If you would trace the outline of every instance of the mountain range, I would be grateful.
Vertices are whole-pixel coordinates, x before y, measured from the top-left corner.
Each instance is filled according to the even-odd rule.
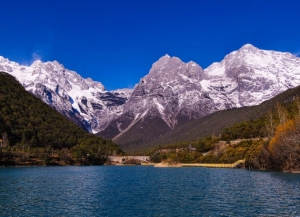
[[[75,72],[67,69],[57,61],[47,62],[35,61],[31,66],[24,66],[0,57],[0,71],[4,71],[16,77],[26,90],[32,93],[83,128],[91,132],[113,140],[124,148],[137,147],[149,143],[170,132],[175,128],[190,121],[200,118],[221,110],[257,105],[271,98],[288,89],[300,85],[300,59],[290,53],[264,50],[259,49],[250,44],[246,44],[236,51],[231,52],[220,62],[211,64],[208,68],[203,69],[196,63],[192,61],[185,63],[178,58],[165,55],[155,62],[147,75],[132,89],[123,89],[107,92],[102,84],[89,78],[85,79]]]
[[[132,90],[125,89],[112,91],[106,91],[103,85],[99,82],[93,81],[91,78],[83,79],[80,75],[73,71],[64,68],[64,66],[56,61],[50,62],[41,62],[39,59],[29,66],[20,65],[7,59],[0,57],[0,70],[8,73],[17,78],[27,91],[31,92],[47,104],[52,107],[86,130],[94,133],[103,130],[111,120],[122,113],[123,106],[128,99],[132,91]]]

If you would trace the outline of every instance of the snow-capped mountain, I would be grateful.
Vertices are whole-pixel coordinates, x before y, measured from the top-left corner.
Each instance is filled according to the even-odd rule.
[[[300,85],[300,58],[289,53],[261,50],[247,43],[238,50],[228,54],[220,63],[214,63],[204,70],[196,63],[191,61],[187,63],[182,62],[179,58],[166,55],[153,64],[148,75],[141,79],[133,90],[125,89],[113,91],[106,91],[102,84],[91,79],[84,79],[78,74],[65,68],[57,62],[46,62],[36,61],[30,66],[23,66],[0,57],[0,71],[4,71],[16,77],[26,89],[42,99],[46,103],[71,119],[79,125],[93,132],[108,138],[113,138],[118,144],[143,144],[149,142],[156,136],[161,136],[175,127],[186,122],[212,113],[218,110],[259,104],[290,88]]]
[[[123,106],[128,99],[131,93],[131,89],[124,89],[113,91],[106,91],[103,85],[99,82],[94,81],[90,78],[84,79],[77,73],[64,68],[65,67],[56,61],[52,62],[47,62],[35,61],[32,65],[28,66],[19,65],[18,63],[12,62],[0,56],[0,71],[5,71],[17,78],[27,91],[31,92],[35,95],[40,98],[46,103],[60,112],[82,127],[92,132],[97,132],[103,130],[110,121],[112,119],[122,114]]]
[[[160,117],[170,130],[172,129],[177,125],[185,122],[190,119],[199,117],[203,115],[211,113],[213,110],[213,101],[201,92],[201,80],[203,80],[205,75],[201,67],[197,64],[193,62],[183,63],[179,58],[166,55],[153,64],[153,65],[148,75],[141,79],[140,83],[136,85],[128,102],[124,105],[123,114],[119,118],[115,119],[105,131],[109,131],[109,134],[115,132],[115,136],[119,136],[133,127],[140,121],[146,120],[148,118],[152,119],[155,117]]]
[[[261,50],[249,44],[246,44],[240,49],[229,54],[219,63],[214,63],[204,70],[205,73],[208,79],[204,79],[201,83],[203,90],[209,92],[210,97],[219,102],[225,94],[229,101],[234,107],[239,107],[257,105],[264,101],[269,99],[290,88],[300,85],[300,58],[297,57],[289,53]]]
[[[202,111],[209,100],[201,92],[201,88],[200,81],[203,79],[204,75],[202,68],[194,62],[183,63],[179,58],[173,57],[166,55],[154,63],[148,75],[143,78],[135,88],[129,100],[124,106],[123,113],[133,112],[136,118],[140,118],[145,116],[149,110],[153,109],[157,111],[162,118],[170,128],[174,128],[179,120],[176,118],[181,112],[185,113],[189,116],[195,115],[196,119],[200,112],[194,113],[194,111]]]
[[[256,105],[275,96],[280,93],[290,88],[300,85],[300,59],[289,53],[261,50],[247,43],[240,49],[229,54],[219,63],[214,63],[203,71],[200,66],[193,62],[184,63],[180,59],[166,55],[154,63],[148,75],[141,79],[140,83],[136,85],[130,98],[124,106],[123,114],[111,122],[109,126],[99,134],[109,138],[113,138],[117,143],[127,145],[135,143],[147,143],[151,138],[143,140],[146,134],[145,131],[150,131],[155,132],[152,137],[160,136],[163,133],[174,128],[174,127],[190,120],[204,116],[216,111],[237,107]],[[161,123],[161,128],[156,133],[156,129],[147,130],[147,126],[151,126],[151,121],[159,118],[164,121]],[[134,135],[135,139],[133,141],[132,135]]]

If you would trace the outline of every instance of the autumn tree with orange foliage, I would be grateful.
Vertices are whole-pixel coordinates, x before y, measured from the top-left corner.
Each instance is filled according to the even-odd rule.
[[[276,130],[275,135],[270,141],[269,148],[271,155],[272,160],[274,165],[276,169],[287,171],[300,171],[300,119],[296,119],[294,120],[288,120],[284,123],[279,125]]]

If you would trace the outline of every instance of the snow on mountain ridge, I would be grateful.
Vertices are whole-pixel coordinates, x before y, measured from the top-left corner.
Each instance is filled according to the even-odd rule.
[[[234,93],[236,88],[242,89],[246,87],[247,90],[241,91],[238,96],[232,97],[236,102],[236,106],[245,106],[256,105],[268,99],[289,88],[294,87],[300,84],[300,59],[290,53],[286,53],[274,51],[261,50],[249,44],[246,44],[238,50],[230,53],[219,63],[214,63],[205,69],[204,72],[207,77],[213,78],[206,81],[202,81],[206,90],[224,87],[231,85],[231,88],[227,88],[226,92],[230,94]],[[212,94],[216,94],[213,91]]]
[[[102,129],[104,129],[111,119],[121,114],[123,105],[128,99],[132,91],[128,89],[126,90],[106,91],[101,82],[94,81],[90,78],[84,79],[74,71],[66,69],[63,65],[56,61],[50,62],[43,62],[39,60],[35,61],[29,66],[23,66],[2,57],[0,57],[0,70],[5,71],[17,78],[27,91],[30,91],[40,98],[46,103],[53,107],[61,113],[65,115],[84,128],[96,133]]]

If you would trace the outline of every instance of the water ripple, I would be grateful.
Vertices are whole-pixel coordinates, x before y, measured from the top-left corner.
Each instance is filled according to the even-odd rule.
[[[300,174],[294,174],[228,169],[182,168],[172,168],[132,167],[97,166],[93,167],[48,167],[0,168],[0,216],[300,216]]]

